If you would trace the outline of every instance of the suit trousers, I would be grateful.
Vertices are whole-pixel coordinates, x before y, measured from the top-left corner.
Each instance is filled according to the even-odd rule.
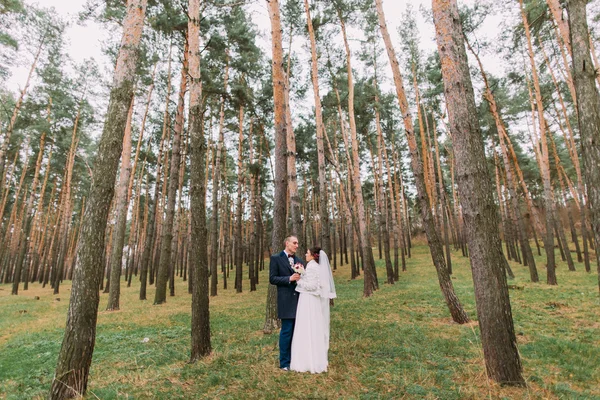
[[[291,357],[291,346],[295,323],[295,319],[281,319],[281,328],[279,341],[280,353],[280,368],[290,367]]]

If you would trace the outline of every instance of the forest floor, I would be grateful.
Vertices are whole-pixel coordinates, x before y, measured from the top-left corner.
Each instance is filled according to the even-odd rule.
[[[565,263],[560,263],[557,272],[559,286],[529,283],[528,268],[512,263],[516,279],[509,281],[513,315],[527,388],[501,387],[487,380],[477,324],[457,325],[449,317],[426,246],[418,246],[396,285],[386,285],[383,261],[377,260],[380,289],[370,298],[362,298],[363,279],[350,280],[348,265],[334,272],[338,296],[332,309],[330,363],[329,373],[317,375],[282,372],[278,369],[277,333],[265,336],[262,331],[265,310],[267,271],[261,272],[258,292],[249,292],[248,280],[243,282],[244,293],[236,294],[230,277],[228,290],[223,290],[220,280],[218,297],[211,298],[212,355],[193,365],[188,364],[190,348],[190,296],[187,292],[187,283],[177,280],[176,295],[160,306],[153,306],[154,288],[148,290],[148,301],[138,301],[138,282],[130,288],[122,287],[121,311],[105,312],[107,294],[101,296],[96,344],[86,399],[215,399],[526,399],[600,399],[600,306],[596,273],[587,274],[580,263],[576,272],[568,272]],[[71,284],[64,282],[59,295],[52,295],[52,290],[36,284],[12,297],[10,285],[0,285],[0,399],[44,399],[50,385],[62,339]],[[453,281],[458,296],[471,318],[477,320],[470,269],[467,259],[453,253]],[[538,267],[542,281],[546,279],[540,259]]]

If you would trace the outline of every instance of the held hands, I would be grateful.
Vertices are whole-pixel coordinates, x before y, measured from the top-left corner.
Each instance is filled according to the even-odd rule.
[[[298,281],[300,278],[300,274],[296,273],[294,273],[294,274],[290,276],[290,282]]]

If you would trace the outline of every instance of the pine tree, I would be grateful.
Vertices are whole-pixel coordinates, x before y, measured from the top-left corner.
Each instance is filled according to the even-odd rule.
[[[413,125],[412,115],[408,107],[408,103],[399,66],[386,24],[381,0],[376,0],[376,4],[382,37],[383,37],[393,74],[397,97],[402,115],[410,152],[412,169],[414,176],[423,221],[433,262],[436,268],[438,279],[448,307],[454,321],[458,323],[467,323],[469,319],[454,291],[453,285],[446,265],[442,245],[429,204],[422,158],[418,148]]]
[[[600,157],[600,143],[599,139],[600,119],[600,96],[597,89],[595,79],[597,73],[590,58],[589,39],[589,33],[587,22],[586,1],[578,0],[568,0],[569,23],[573,57],[573,74],[577,99],[578,121],[581,138],[581,149],[584,167],[590,218],[596,247],[596,258],[598,267],[599,291],[600,289],[600,227],[600,171],[597,167]]]
[[[433,0],[432,5],[438,50],[440,55],[449,122],[456,164],[459,191],[467,235],[481,337],[488,376],[499,383],[520,386],[524,385],[521,362],[518,353],[504,266],[505,262],[498,231],[498,222],[489,173],[487,169],[483,142],[475,102],[458,8],[456,0]]]
[[[90,365],[94,348],[99,297],[98,288],[100,284],[102,267],[101,263],[104,250],[104,236],[108,214],[108,209],[112,200],[118,164],[122,149],[124,129],[133,94],[133,82],[146,8],[146,0],[129,0],[127,4],[127,14],[123,24],[123,37],[115,71],[107,116],[99,147],[99,156],[96,161],[94,175],[95,179],[89,197],[79,253],[80,266],[74,274],[66,328],[49,397],[53,399],[72,398],[86,393]]]
[[[202,86],[200,64],[200,0],[189,0],[188,9],[188,40],[189,52],[188,56],[190,81],[189,90],[190,94],[189,117],[188,122],[191,145],[190,164],[191,179],[190,188],[191,236],[190,240],[191,258],[190,262],[193,267],[192,282],[191,361],[197,361],[211,352],[210,320],[209,315],[208,266],[206,241],[207,237],[206,216],[206,197],[205,174],[206,143],[202,127],[201,103],[202,95]]]

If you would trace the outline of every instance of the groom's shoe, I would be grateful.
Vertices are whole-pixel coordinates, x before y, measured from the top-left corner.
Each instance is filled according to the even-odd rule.
[[[282,367],[281,369],[280,367],[281,371],[282,371],[286,372],[289,371],[289,367]]]

